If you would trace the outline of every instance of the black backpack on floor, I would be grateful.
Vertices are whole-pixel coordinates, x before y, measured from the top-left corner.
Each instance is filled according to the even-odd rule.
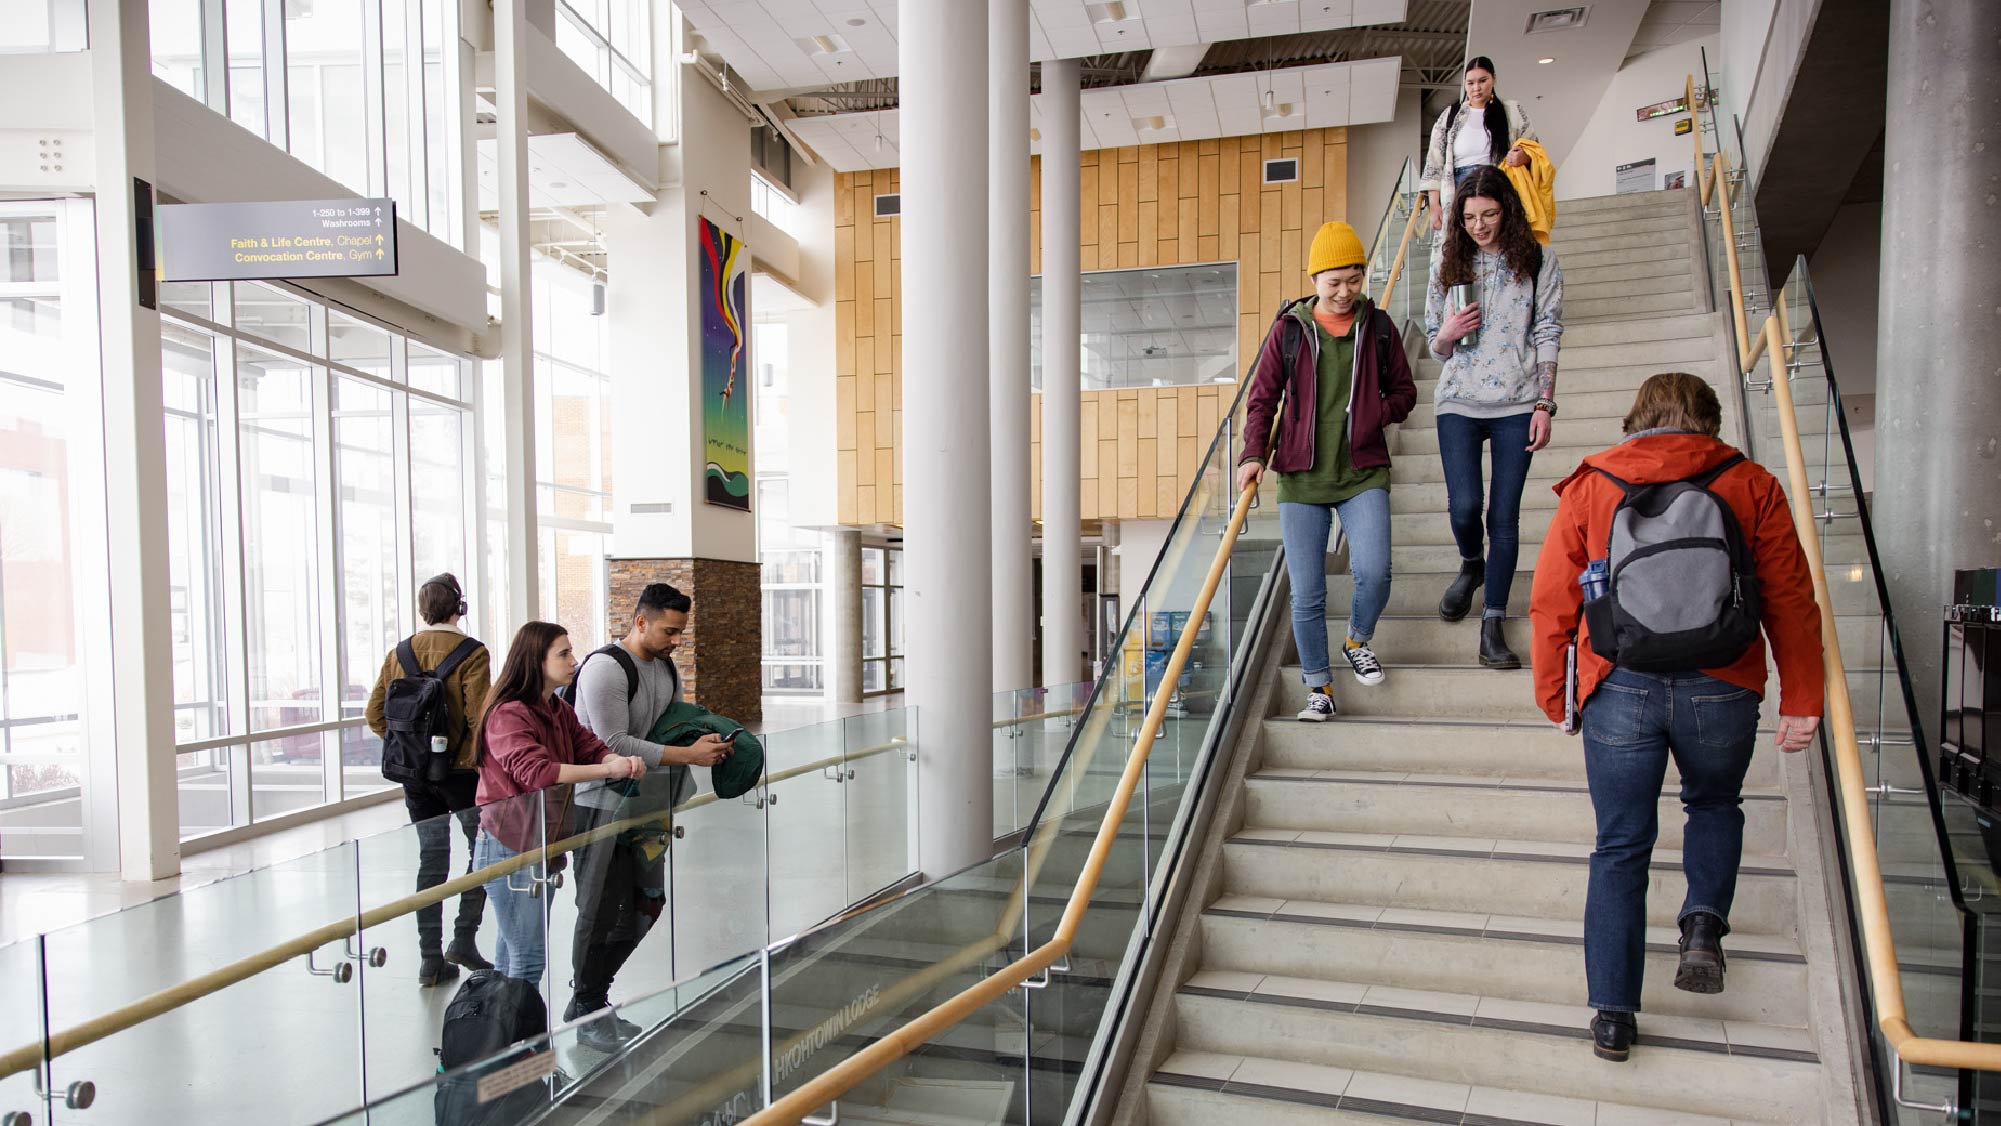
[[[550,1103],[551,1086],[546,1077],[556,1072],[546,1043],[522,1043],[540,1040],[548,1031],[547,1010],[533,983],[507,977],[495,970],[481,970],[469,975],[445,1010],[438,1053],[441,1077],[433,1100],[437,1126],[503,1126],[527,1121]],[[453,1070],[481,1061],[492,1062],[462,1075],[450,1075]],[[519,1068],[518,1076],[502,1074]]]
[[[402,783],[425,781],[432,736],[453,734],[444,681],[483,644],[475,638],[465,637],[435,669],[427,672],[420,667],[409,638],[400,642],[395,653],[404,675],[388,683],[383,704],[386,731],[380,769],[386,780]]]

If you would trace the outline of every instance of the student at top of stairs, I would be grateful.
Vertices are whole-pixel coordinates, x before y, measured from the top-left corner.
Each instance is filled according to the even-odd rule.
[[[1336,514],[1348,539],[1354,586],[1344,658],[1361,685],[1381,684],[1385,669],[1368,644],[1391,591],[1390,455],[1383,427],[1406,418],[1416,403],[1415,386],[1395,323],[1363,295],[1366,253],[1353,228],[1343,222],[1328,222],[1314,235],[1307,260],[1315,296],[1287,302],[1277,314],[1259,353],[1248,398],[1237,490],[1255,486],[1267,468],[1278,475],[1280,526],[1290,580],[1292,623],[1309,699],[1297,718],[1321,722],[1336,714],[1326,622],[1326,552]]]
[[[1501,165],[1520,168],[1528,163],[1528,155],[1519,147],[1522,140],[1538,140],[1535,130],[1520,102],[1499,98],[1495,90],[1497,71],[1490,57],[1472,57],[1463,70],[1464,97],[1441,112],[1431,130],[1419,188],[1429,193],[1434,247],[1439,242],[1445,217],[1451,212],[1462,181],[1482,167]]]
[[[1426,305],[1426,331],[1432,355],[1444,362],[1435,397],[1437,437],[1447,488],[1450,525],[1462,560],[1460,572],[1445,591],[1438,608],[1442,620],[1456,623],[1468,614],[1476,588],[1485,590],[1478,652],[1481,666],[1515,670],[1521,663],[1505,642],[1503,627],[1519,552],[1520,502],[1533,454],[1550,443],[1553,424],[1563,285],[1555,253],[1538,245],[1513,186],[1499,169],[1488,165],[1467,178],[1456,201],[1439,268],[1431,276]],[[1470,285],[1473,299],[1460,308],[1448,308],[1447,291],[1455,285]],[[1483,482],[1481,448],[1491,443],[1492,480]],[[1464,338],[1478,331],[1471,345]]]
[[[1722,416],[1716,393],[1703,379],[1684,373],[1661,373],[1646,380],[1624,422],[1625,441],[1591,457],[1555,488],[1560,499],[1534,579],[1531,608],[1534,681],[1539,707],[1562,729],[1565,712],[1566,648],[1577,643],[1576,696],[1597,833],[1588,876],[1584,944],[1594,1052],[1603,1059],[1624,1061],[1635,1038],[1645,960],[1646,904],[1661,789],[1669,755],[1678,763],[1686,821],[1682,848],[1687,894],[1678,914],[1681,939],[1675,987],[1700,994],[1723,991],[1723,948],[1742,850],[1741,789],[1755,745],[1768,663],[1761,633],[1770,639],[1781,687],[1775,743],[1782,753],[1804,749],[1818,726],[1823,696],[1821,625],[1810,574],[1781,485],[1772,474],[1717,438]],[[1681,481],[1703,486],[1734,515],[1748,559],[1703,587],[1703,552],[1715,555],[1714,539],[1686,538],[1705,506]],[[1587,618],[1579,577],[1591,560],[1611,562],[1610,590]],[[1683,612],[1654,609],[1639,636],[1625,619],[1598,615],[1615,601],[1620,607],[1679,606]],[[1757,616],[1748,624],[1733,620],[1731,594],[1752,587],[1741,575],[1754,573]],[[1653,492],[1618,517],[1623,534],[1614,539],[1615,517],[1630,488],[1671,484],[1672,504]],[[1592,627],[1618,623],[1617,665],[1592,645]],[[1646,673],[1627,666],[1629,640],[1655,650]],[[1682,543],[1681,558],[1649,572],[1635,565],[1662,558],[1663,543]],[[1722,667],[1678,669],[1735,651],[1742,652]],[[1681,509],[1681,529],[1651,524],[1642,537],[1631,530],[1638,519],[1674,524]],[[1747,642],[1725,623],[1750,625]]]

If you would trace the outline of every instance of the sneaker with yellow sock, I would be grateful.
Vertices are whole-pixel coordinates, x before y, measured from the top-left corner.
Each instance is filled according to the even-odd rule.
[[[1348,638],[1341,652],[1348,662],[1357,680],[1364,685],[1371,686],[1382,683],[1386,677],[1384,667],[1367,643]]]
[[[1330,687],[1323,685],[1308,689],[1306,705],[1297,714],[1296,719],[1305,722],[1323,722],[1336,716],[1337,711]]]

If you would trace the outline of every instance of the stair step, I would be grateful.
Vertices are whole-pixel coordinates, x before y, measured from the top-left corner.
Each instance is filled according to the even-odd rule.
[[[1651,261],[1665,254],[1687,254],[1686,241],[1684,240],[1649,246],[1633,246],[1588,249],[1576,248],[1563,255],[1560,260],[1563,269],[1620,266]]]
[[[1386,613],[1405,616],[1436,615],[1439,600],[1451,576],[1459,571],[1459,562],[1455,559],[1449,568],[1429,572],[1402,570],[1395,572]],[[1351,604],[1353,585],[1352,576],[1342,573],[1328,577],[1328,606],[1345,607]],[[1525,599],[1531,587],[1532,575],[1529,571],[1518,569],[1512,591],[1520,592]],[[1410,714],[1422,714],[1428,707]]]
[[[1617,224],[1592,225],[1601,229],[1596,233],[1589,232],[1584,236],[1557,242],[1554,231],[1551,240],[1560,262],[1564,261],[1566,253],[1585,254],[1601,251],[1670,247],[1686,248],[1691,240],[1691,232],[1685,224],[1677,223],[1670,229],[1630,231]],[[1651,220],[1638,220],[1643,224]],[[1559,219],[1558,230],[1563,226]]]
[[[1587,197],[1556,201],[1559,224],[1581,216],[1612,212],[1654,213],[1685,212],[1690,205],[1687,191],[1675,189],[1661,189],[1652,191]]]
[[[1653,312],[1683,311],[1695,306],[1695,298],[1688,289],[1654,293],[1608,295],[1604,297],[1566,294],[1562,311],[1567,325],[1586,320],[1622,318]]]
[[[1277,899],[1392,904],[1400,908],[1494,915],[1583,919],[1590,845],[1453,836],[1364,834],[1251,828],[1232,836],[1223,848],[1224,885],[1231,894]],[[1731,922],[1735,933],[1791,937],[1796,915],[1796,881],[1789,864],[1779,857],[1744,855]],[[1673,926],[1686,888],[1679,849],[1655,848],[1647,915],[1649,926]]]
[[[1506,781],[1490,776],[1449,777],[1354,770],[1315,771],[1272,766],[1247,779],[1246,825],[1262,829],[1327,830],[1374,835],[1441,834],[1500,839],[1528,839],[1590,845],[1596,838],[1596,826],[1590,793],[1582,783],[1547,780]],[[1747,787],[1744,793],[1744,849],[1778,856],[1786,851],[1786,808],[1782,793]],[[1676,792],[1667,790],[1658,800],[1659,844],[1681,848],[1685,821]]]
[[[1289,716],[1264,720],[1262,747],[1265,768],[1320,770],[1406,771],[1415,776],[1495,776],[1506,782],[1583,781],[1585,775],[1579,740],[1554,730],[1546,721],[1518,724],[1476,724],[1431,718],[1342,716],[1335,724],[1302,724]],[[1780,783],[1779,754],[1754,754],[1747,778],[1748,786],[1773,787]],[[1678,785],[1678,773],[1671,761],[1667,777],[1669,786]]]
[[[1569,398],[1575,394],[1620,392],[1631,398],[1648,377],[1663,369],[1655,363],[1601,367],[1583,367],[1566,365],[1560,362],[1558,392],[1564,411],[1563,417],[1568,417],[1572,406]],[[1419,405],[1434,404],[1443,366],[1434,361],[1423,365],[1414,373]],[[1704,361],[1688,361],[1679,369],[1701,377],[1714,386],[1721,385],[1722,363],[1712,359]]]
[[[1586,240],[1628,234],[1675,232],[1685,237],[1692,232],[1685,212],[1650,215],[1597,215],[1587,212],[1580,215],[1566,216],[1560,209],[1558,219],[1551,232],[1550,246],[1560,253],[1564,247]]]
[[[1413,502],[1400,505],[1397,500],[1400,491],[1432,485],[1443,486],[1445,478],[1441,461],[1436,457],[1413,453],[1409,456],[1393,457],[1392,470],[1392,511],[1445,510],[1442,491],[1438,503],[1418,505]],[[1539,493],[1549,498],[1541,507],[1555,507],[1556,499],[1550,488],[1575,468],[1575,464],[1552,456],[1532,460],[1523,499],[1524,506],[1533,506]]]
[[[1582,326],[1567,332],[1559,353],[1559,387],[1562,368],[1570,366],[1583,367],[1653,365],[1658,370],[1679,370],[1679,365],[1687,362],[1718,359],[1718,344],[1713,336],[1707,335],[1651,340],[1624,340],[1602,343],[1587,343],[1572,338],[1572,332],[1602,325],[1617,326],[1631,322],[1605,321]]]
[[[1147,1089],[1149,1120],[1154,1126],[1338,1126],[1412,1121],[1547,1126],[1730,1126],[1724,1119],[1470,1085],[1462,1098],[1454,1087],[1408,1076],[1192,1051],[1177,1051],[1155,1074]]]
[[[1800,1122],[1818,1118],[1820,1072],[1809,1041],[1801,1030],[1744,1023],[1642,1015],[1640,1040],[1626,1065],[1606,1068],[1590,1056],[1587,1009],[1461,994],[1399,989],[1377,985],[1241,975],[1196,976],[1176,996],[1181,1048],[1220,1053],[1229,1051],[1338,1068],[1395,1070],[1405,1081],[1382,1088],[1403,1099],[1425,1099],[1444,1111],[1476,1085],[1501,1088],[1533,1075],[1545,1093],[1573,1099],[1609,1099],[1734,1118]]]
[[[1480,623],[1472,617],[1458,623],[1448,623],[1433,614],[1379,618],[1372,644],[1374,650],[1389,668],[1428,664],[1462,664],[1477,654]],[[1505,620],[1503,631],[1508,643],[1519,653],[1527,652],[1530,638],[1530,624],[1525,615]],[[1338,640],[1346,637],[1350,606],[1344,602],[1337,605],[1330,603],[1327,626],[1331,638]]]
[[[1666,253],[1649,261],[1622,266],[1604,266],[1572,267],[1566,259],[1563,263],[1566,296],[1575,285],[1636,283],[1664,277],[1691,283],[1695,273],[1694,258],[1685,251]]]
[[[1581,920],[1419,910],[1394,906],[1224,895],[1201,916],[1204,970],[1363,981],[1403,988],[1436,989],[1580,1006],[1588,1005]],[[1807,1019],[1805,959],[1790,939],[1734,934],[1725,941],[1729,957],[1728,989],[1717,995],[1695,995],[1673,988],[1680,933],[1675,926],[1649,927],[1642,1007],[1648,1013],[1804,1027]]]
[[[1594,267],[1579,272],[1585,277],[1575,280],[1565,273],[1564,311],[1567,319],[1573,305],[1577,300],[1676,293],[1691,302],[1674,310],[1686,312],[1695,308],[1696,291],[1693,272],[1684,258],[1670,267],[1656,267],[1657,272],[1641,276],[1615,276],[1618,272]]]

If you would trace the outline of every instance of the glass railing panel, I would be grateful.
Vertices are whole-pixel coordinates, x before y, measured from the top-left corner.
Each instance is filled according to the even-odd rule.
[[[357,853],[350,843],[48,933],[45,943],[49,1027],[53,1036],[207,974],[231,968],[243,975],[233,983],[54,1058],[51,1089],[62,1093],[78,1082],[94,1084],[94,1101],[86,1110],[55,1101],[48,1121],[105,1124],[225,1121],[249,1107],[282,1107],[298,1121],[333,1115],[365,1098],[360,1051],[363,959],[343,951],[343,937],[352,937],[357,915]],[[297,952],[273,964],[238,964],[296,939]],[[273,1051],[279,1040],[294,1050]]]
[[[538,1121],[558,1102],[587,1109],[591,1121],[617,1126],[641,1123],[669,1126],[742,1120],[762,1105],[761,955],[753,953],[621,1007],[619,1014],[646,1029],[625,1053],[609,1058],[578,1043],[585,1024],[569,1023],[515,1045],[498,1055],[430,1076],[374,1101],[367,1109],[325,1120],[326,1126],[423,1126]]]
[[[673,914],[671,960],[657,966],[660,987],[696,968],[719,964],[766,946],[772,938],[770,895],[767,873],[771,870],[772,822],[779,810],[769,804],[770,790],[762,784],[739,798],[719,798],[711,791],[681,804],[674,812],[664,854],[667,892]],[[810,842],[792,841],[790,847],[816,847]]]
[[[844,723],[844,752],[847,762],[844,786],[847,859],[847,901],[854,904],[902,882],[917,871],[919,763],[914,751],[920,738],[918,710],[907,708],[849,717]],[[803,843],[787,847],[809,847]]]
[[[480,810],[469,809],[459,814],[444,814],[355,841],[364,924],[358,945],[365,951],[381,951],[382,966],[366,965],[357,983],[364,1000],[366,1079],[370,1098],[379,1098],[421,1081],[436,1071],[438,1035],[444,1009],[469,971],[447,963],[429,988],[419,983],[427,954],[441,958],[446,948],[465,942],[484,956],[494,956],[500,930],[497,912],[487,904],[485,880],[473,872],[473,851],[479,830]],[[425,890],[442,887],[449,880],[463,885],[456,895],[417,911],[409,911],[410,900]],[[515,875],[517,885],[528,877]]]
[[[843,764],[846,747],[846,722],[837,720],[764,736],[770,793],[774,800],[769,814],[771,931],[774,938],[795,934],[847,907],[849,806],[853,790],[846,771],[862,764]]]
[[[998,838],[1027,827],[1092,686],[1085,682],[996,693],[993,699],[993,765],[995,816],[994,836]]]
[[[19,1121],[45,1121],[49,1112],[37,1081],[37,1071],[46,1048],[42,936],[0,946],[0,999],[0,1052],[7,1053],[7,1062],[0,1067],[0,1121],[14,1121],[12,1114],[29,1116]]]
[[[783,1097],[878,1039],[1020,956],[1020,850],[1013,850],[907,895],[778,945],[770,954],[771,1074],[773,1097]],[[891,1121],[962,1120],[942,1107],[980,1107],[970,1121],[1010,1121],[1003,1112],[1021,1079],[1022,1022],[1017,990],[873,1077],[843,1097],[844,1117]]]

